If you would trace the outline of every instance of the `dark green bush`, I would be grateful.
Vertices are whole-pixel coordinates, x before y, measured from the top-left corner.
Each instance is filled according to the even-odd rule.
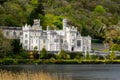
[[[3,65],[7,65],[14,64],[14,60],[12,59],[3,59],[2,62]]]
[[[31,63],[34,64],[42,64],[42,60],[38,59],[40,60],[32,60]]]
[[[30,64],[31,62],[31,60],[27,59],[19,59],[17,60],[18,64]]]
[[[56,62],[54,63],[59,64],[78,64],[78,61],[76,60],[56,60]]]

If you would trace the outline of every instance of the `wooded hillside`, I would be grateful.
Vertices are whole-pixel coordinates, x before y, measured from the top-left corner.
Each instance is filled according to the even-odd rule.
[[[119,42],[120,36],[120,0],[0,0],[0,25],[3,26],[20,26],[20,27],[26,23],[27,21],[27,23],[32,25],[32,20],[35,18],[40,18],[41,20],[41,24],[44,28],[45,29],[47,25],[51,26],[51,29],[61,29],[62,27],[62,19],[64,18],[68,18],[69,20],[69,25],[73,25],[77,27],[78,27],[78,29],[82,34],[83,35],[87,35],[89,34],[93,38],[97,38],[102,39],[107,41],[112,40],[110,41],[115,41]]]

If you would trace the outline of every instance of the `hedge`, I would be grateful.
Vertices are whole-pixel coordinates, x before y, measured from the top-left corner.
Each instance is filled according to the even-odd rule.
[[[0,59],[0,65],[11,65],[15,64],[13,65],[22,64],[120,64],[120,60],[86,60],[72,59]]]

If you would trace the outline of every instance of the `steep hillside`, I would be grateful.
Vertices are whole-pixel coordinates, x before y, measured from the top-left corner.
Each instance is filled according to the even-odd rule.
[[[25,24],[26,22],[32,25],[32,20],[35,18],[40,18],[41,20],[41,25],[43,25],[45,30],[47,25],[51,26],[51,29],[61,29],[62,27],[61,28],[62,23],[61,22],[63,18],[68,18],[69,20],[69,25],[73,25],[77,27],[78,27],[78,29],[82,34],[83,35],[88,35],[88,34],[94,38],[98,38],[101,39],[106,40],[106,42],[110,40],[119,42],[117,41],[120,39],[119,35],[120,37],[119,31],[120,33],[120,0],[1,0],[0,3],[0,25],[13,26],[21,26]]]

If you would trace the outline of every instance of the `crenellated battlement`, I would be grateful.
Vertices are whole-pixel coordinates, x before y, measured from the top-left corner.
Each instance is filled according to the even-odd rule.
[[[16,39],[14,38],[20,39],[21,45],[22,43],[23,48],[29,51],[30,49],[30,51],[34,50],[35,47],[37,47],[37,49],[39,52],[43,49],[41,48],[46,48],[47,51],[61,51],[59,50],[63,49],[70,52],[90,52],[91,50],[91,38],[90,36],[84,37],[86,36],[80,36],[82,35],[78,32],[77,27],[73,26],[70,26],[67,21],[68,21],[67,19],[63,19],[63,29],[61,30],[50,30],[48,25],[47,27],[47,30],[42,30],[42,26],[40,26],[40,19],[34,19],[34,22],[32,26],[31,26],[27,24],[26,24],[20,28],[8,28],[4,29],[4,33],[5,37],[7,37],[11,39]]]

